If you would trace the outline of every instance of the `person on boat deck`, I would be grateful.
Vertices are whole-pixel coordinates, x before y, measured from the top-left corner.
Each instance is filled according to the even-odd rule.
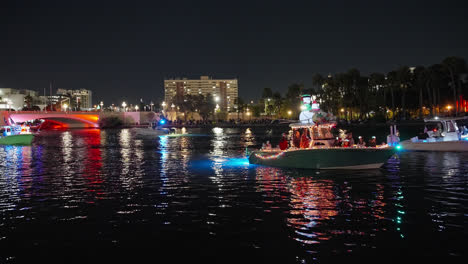
[[[285,133],[283,133],[282,136],[282,138],[279,143],[279,146],[281,150],[286,150],[288,147],[288,141]]]
[[[266,150],[267,149],[271,149],[272,147],[270,141],[267,141],[265,145]]]
[[[350,147],[350,143],[349,138],[348,140],[347,138],[343,140],[343,141],[342,147],[346,147],[344,148]]]
[[[308,135],[308,131],[309,132],[307,128],[303,129],[300,142],[300,148],[309,148],[310,142]]]
[[[376,145],[376,138],[377,137],[373,136],[372,137],[369,141],[369,147],[376,147],[377,143]]]
[[[342,143],[341,138],[337,137],[336,138],[333,144],[334,147],[341,147],[342,145]]]
[[[301,136],[299,130],[295,130],[294,132],[293,141],[293,146],[297,148],[301,147],[300,146],[300,144]]]
[[[351,132],[350,131],[347,135],[346,139],[349,141],[349,146],[352,147],[355,143]]]
[[[365,141],[363,140],[362,136],[359,136],[358,139],[357,145],[361,147],[365,147],[366,145]]]
[[[434,134],[435,137],[441,137],[442,135],[442,128],[440,123],[438,123],[437,126],[437,128]]]

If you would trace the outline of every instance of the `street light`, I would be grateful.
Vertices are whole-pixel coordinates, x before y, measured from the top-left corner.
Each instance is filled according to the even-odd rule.
[[[100,103],[101,112],[102,111],[104,103],[103,102],[102,100]]]
[[[64,105],[63,103],[63,107],[66,113],[68,106],[69,105],[65,103]]]
[[[126,107],[127,105],[125,101],[122,103],[122,106],[124,110],[125,111],[126,111]]]
[[[136,112],[137,111],[138,111],[139,108],[137,104],[135,107]]]
[[[151,111],[153,111],[153,108],[154,104],[152,100],[150,104],[151,106],[150,112]]]
[[[288,110],[287,114],[288,112],[288,116],[291,116],[292,115],[292,111],[290,110]]]

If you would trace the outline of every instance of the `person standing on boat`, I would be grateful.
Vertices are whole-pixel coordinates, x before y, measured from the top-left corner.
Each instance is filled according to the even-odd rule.
[[[279,146],[281,150],[286,150],[288,147],[288,141],[285,133],[282,134],[282,139],[280,141]]]
[[[308,129],[303,129],[300,141],[300,148],[309,148],[310,141],[307,134],[308,134]]]
[[[357,143],[358,147],[365,147],[366,145],[365,141],[363,140],[362,136],[360,136],[358,137],[358,141]]]
[[[300,146],[301,137],[300,133],[297,129],[294,131],[293,138],[293,145],[295,148],[299,148]]]
[[[349,147],[353,147],[355,143],[351,132],[350,131],[347,135],[347,139],[349,142]]]
[[[335,147],[340,147],[342,146],[342,142],[341,138],[337,137],[336,138],[333,145]]]
[[[373,135],[370,141],[369,139],[369,147],[376,147],[377,143],[376,145],[376,137],[374,136]]]

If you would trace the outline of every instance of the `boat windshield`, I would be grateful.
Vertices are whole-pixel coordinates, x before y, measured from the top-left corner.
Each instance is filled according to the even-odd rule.
[[[316,140],[327,139],[334,139],[334,137],[332,133],[330,128],[329,127],[315,126],[314,126],[310,129],[312,129],[311,133],[312,135],[312,139]]]
[[[427,131],[434,131],[434,132],[438,130],[438,129],[442,129],[442,124],[439,122],[429,122],[425,123],[425,128],[427,128]]]

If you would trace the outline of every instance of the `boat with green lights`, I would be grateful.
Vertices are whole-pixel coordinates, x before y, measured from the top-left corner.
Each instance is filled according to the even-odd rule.
[[[299,117],[300,123],[289,124],[291,129],[287,138],[283,133],[283,140],[287,140],[286,146],[280,142],[279,148],[272,148],[269,143],[258,150],[248,153],[249,163],[253,164],[276,167],[289,168],[312,169],[376,169],[381,167],[385,163],[399,150],[400,146],[391,143],[377,145],[374,136],[367,146],[364,144],[355,144],[351,134],[341,133],[339,137],[335,137],[333,134],[336,124],[332,115],[320,111],[319,106],[315,101],[312,104],[310,95],[302,95],[303,110]]]
[[[34,135],[29,131],[29,127],[19,126],[3,126],[1,127],[0,128],[0,145],[31,145],[34,137]]]

